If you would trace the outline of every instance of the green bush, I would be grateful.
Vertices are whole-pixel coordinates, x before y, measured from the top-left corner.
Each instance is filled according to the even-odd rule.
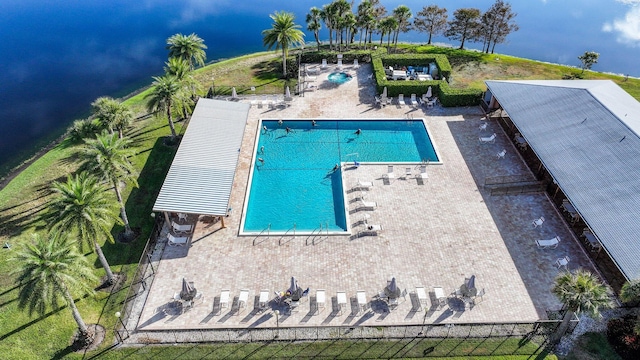
[[[74,143],[80,143],[84,141],[84,139],[92,138],[104,128],[98,119],[83,119],[74,121],[68,132],[70,140]]]
[[[633,331],[637,320],[634,316],[626,316],[620,319],[612,319],[607,324],[607,337],[614,350],[624,359],[640,359],[640,336]]]

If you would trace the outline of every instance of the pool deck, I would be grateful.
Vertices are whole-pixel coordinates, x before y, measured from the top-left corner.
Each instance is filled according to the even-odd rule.
[[[165,246],[137,326],[138,330],[171,330],[221,328],[273,327],[277,324],[272,311],[260,312],[255,308],[260,289],[268,289],[272,300],[274,291],[285,291],[294,275],[302,288],[310,287],[310,296],[291,313],[280,307],[280,327],[358,325],[376,326],[430,323],[485,323],[545,320],[547,310],[558,310],[561,305],[549,291],[559,270],[554,265],[557,258],[570,255],[569,269],[582,267],[595,271],[590,261],[545,194],[493,196],[483,186],[486,177],[531,174],[497,123],[489,122],[487,131],[478,130],[483,115],[479,108],[414,108],[392,105],[381,109],[374,106],[375,85],[368,77],[371,71],[370,65],[363,65],[351,82],[338,86],[325,80],[330,71],[322,72],[316,79],[317,90],[295,98],[290,107],[275,109],[252,107],[249,114],[230,201],[231,213],[225,220],[227,227],[199,222],[188,246]],[[349,222],[354,228],[354,236],[238,236],[258,120],[285,118],[408,118],[424,118],[443,164],[427,166],[428,179],[420,183],[414,176],[420,171],[414,165],[411,176],[405,178],[405,165],[395,167],[396,179],[388,183],[381,176],[387,172],[387,165],[362,165],[357,169],[345,168],[343,172],[349,206]],[[448,296],[472,274],[476,274],[476,287],[487,291],[482,300],[471,309],[462,307],[459,301],[451,297],[441,309],[435,305],[433,287],[442,287]],[[192,282],[205,297],[191,309],[182,313],[170,300],[180,289],[183,276]],[[382,302],[372,300],[395,275],[399,288],[409,293],[391,313]],[[426,311],[416,311],[415,287],[424,286],[430,299]],[[556,249],[541,250],[536,247],[534,240],[551,238],[558,235],[563,239]],[[369,224],[381,224],[384,230],[376,234],[356,234],[366,226],[361,221],[367,213]],[[316,313],[316,289],[326,289],[326,309]],[[235,310],[240,289],[249,289],[247,309]],[[219,309],[221,289],[230,289],[232,303],[229,308]],[[365,290],[369,307],[358,313],[356,291]],[[373,210],[360,208],[358,199],[362,194],[379,205]],[[339,312],[336,297],[337,291],[346,291],[349,304]],[[375,183],[368,191],[353,191],[358,179]],[[495,132],[498,136],[495,144],[480,144],[477,136],[487,136]],[[541,227],[533,228],[532,220],[541,216],[547,219]],[[507,150],[505,159],[498,159],[496,155],[502,148]]]

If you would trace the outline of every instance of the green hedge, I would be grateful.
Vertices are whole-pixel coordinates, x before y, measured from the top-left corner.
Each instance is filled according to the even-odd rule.
[[[446,107],[467,106],[475,106],[480,103],[482,96],[482,91],[477,89],[451,89],[446,81],[441,80],[423,81],[413,80],[399,81],[387,80],[385,72],[385,64],[391,64],[399,66],[412,66],[426,64],[432,62],[436,62],[440,72],[444,76],[449,78],[451,73],[451,66],[446,56],[441,54],[429,54],[425,55],[411,54],[401,54],[397,55],[372,55],[372,61],[374,76],[376,80],[377,92],[381,93],[386,86],[388,96],[394,97],[403,94],[409,97],[411,93],[420,96],[427,92],[428,87],[431,86],[433,95],[438,97],[442,106]]]
[[[382,52],[382,53],[386,52],[386,49],[370,50],[352,50],[340,52],[321,49],[320,51],[314,50],[307,52],[308,51],[303,52],[302,58],[302,62],[307,63],[321,63],[322,59],[326,59],[328,63],[337,63],[337,54],[343,54],[343,64],[353,63],[353,59],[357,59],[361,63],[369,63],[373,57]]]

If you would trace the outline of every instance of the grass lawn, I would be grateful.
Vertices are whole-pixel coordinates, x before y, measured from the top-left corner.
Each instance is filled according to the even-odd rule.
[[[166,358],[243,359],[278,359],[301,358],[328,359],[389,358],[470,359],[476,358],[506,359],[532,359],[531,353],[537,359],[557,359],[555,355],[548,355],[535,344],[527,342],[523,343],[518,339],[495,338],[491,339],[422,339],[384,340],[352,341],[321,341],[292,343],[288,342],[266,342],[205,345],[195,344],[188,346],[148,346],[115,349],[101,356],[106,359],[118,359],[122,358],[133,359]]]
[[[19,287],[11,273],[13,265],[9,260],[13,255],[13,250],[30,239],[32,233],[45,231],[46,224],[37,219],[50,199],[49,187],[52,182],[63,180],[77,169],[78,164],[75,157],[78,146],[65,141],[38,159],[0,191],[0,243],[11,243],[12,249],[0,249],[0,354],[6,359],[47,358],[67,356],[81,358],[82,354],[71,354],[68,345],[76,327],[68,308],[50,310],[43,318],[17,308],[17,298]],[[148,88],[126,100],[138,117],[128,134],[135,143],[137,154],[132,160],[140,175],[138,188],[127,187],[123,194],[132,227],[140,229],[141,236],[132,244],[104,243],[103,249],[113,271],[125,274],[128,280],[123,289],[111,294],[100,292],[94,297],[77,298],[76,303],[86,324],[99,323],[107,329],[107,336],[98,354],[114,342],[115,312],[120,311],[145,244],[153,227],[151,209],[177,148],[164,145],[163,140],[170,132],[166,119],[146,114],[144,96],[149,92]],[[434,347],[429,356],[456,356],[470,353],[475,355],[508,354],[520,355],[529,347],[512,345],[510,340],[498,344],[486,341],[478,343],[474,340],[457,341],[455,346],[449,350],[448,341],[440,341],[439,346],[429,345],[426,339],[417,343],[383,342],[360,342],[339,344],[321,342],[294,344],[282,343],[268,344],[244,344],[186,347],[165,347],[147,346],[142,348],[113,350],[102,353],[101,357],[118,358],[126,356],[151,358],[157,352],[166,357],[199,357],[238,357],[265,358],[299,356],[314,356],[346,358],[357,356],[373,356],[368,353],[386,345],[390,350],[381,356],[420,356],[425,349]],[[446,52],[454,67],[451,85],[482,87],[485,79],[520,79],[524,78],[559,79],[563,74],[578,71],[567,67],[546,64],[500,55],[491,55],[427,46],[411,46],[415,52]],[[274,53],[259,53],[216,63],[197,70],[196,77],[202,84],[201,90],[204,95],[215,81],[216,93],[230,93],[230,86],[236,86],[239,94],[282,93],[287,85],[294,90],[295,82],[286,82],[277,76],[280,60]],[[635,97],[640,99],[640,80],[619,77],[585,71],[585,78],[612,78]],[[94,273],[103,277],[104,271],[92,252],[87,255],[96,268]],[[177,121],[176,130],[182,134],[184,121]],[[116,236],[123,228],[115,225],[111,231]],[[118,212],[114,194],[110,192],[115,200],[113,211]],[[509,349],[514,349],[491,352],[494,348]]]

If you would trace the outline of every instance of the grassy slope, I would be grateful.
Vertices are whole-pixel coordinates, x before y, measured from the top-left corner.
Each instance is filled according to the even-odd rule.
[[[165,147],[159,139],[169,134],[167,119],[145,116],[144,97],[147,90],[130,98],[126,101],[139,116],[129,134],[136,143],[138,155],[132,160],[141,173],[139,180],[140,187],[136,189],[128,187],[124,193],[127,209],[132,226],[141,228],[142,236],[131,245],[105,243],[103,249],[114,271],[126,273],[130,279],[133,275],[142,250],[154,223],[149,214],[176,148]],[[0,352],[3,358],[49,358],[66,354],[68,341],[75,330],[75,323],[66,308],[50,312],[41,318],[36,315],[31,316],[17,308],[18,289],[10,272],[13,266],[8,260],[12,254],[11,250],[1,249],[0,254]],[[37,216],[49,200],[48,189],[50,182],[63,179],[77,168],[73,155],[76,149],[68,143],[62,143],[32,164],[0,192],[0,243],[9,242],[14,248],[29,239],[31,233],[42,230],[45,224],[37,222]],[[419,52],[443,52],[449,55],[454,66],[453,86],[482,86],[482,80],[490,78],[517,78],[558,79],[563,73],[576,70],[561,66],[545,64],[499,55],[501,61],[495,61],[496,56],[432,47],[416,47]],[[257,93],[272,91],[281,91],[285,83],[275,77],[279,61],[272,53],[260,53],[229,60],[208,66],[198,71],[195,77],[207,87],[214,75],[216,87],[224,91],[238,84],[257,86]],[[114,313],[119,309],[129,287],[125,287],[110,297],[102,292],[93,298],[78,299],[77,304],[86,323],[99,323],[109,330],[115,325]],[[635,97],[640,99],[640,81],[635,79],[624,82],[622,78],[587,72],[588,78],[613,78]],[[95,255],[88,253],[89,258],[95,263],[97,275],[102,276],[104,272],[95,260]],[[109,331],[103,347],[113,342],[113,333]],[[177,131],[182,132],[182,122],[176,124]],[[484,78],[478,69],[484,69],[488,77]],[[112,234],[117,234],[121,229],[115,226]]]

